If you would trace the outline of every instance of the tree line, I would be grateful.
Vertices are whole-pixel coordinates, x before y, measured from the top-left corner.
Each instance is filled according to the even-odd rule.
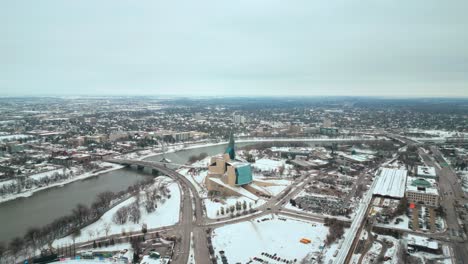
[[[145,186],[151,183],[155,179],[149,179],[137,183],[127,188],[127,191],[123,191],[116,193],[108,191],[98,194],[94,202],[89,207],[80,203],[73,209],[71,214],[57,218],[53,222],[42,227],[32,227],[28,228],[24,236],[12,239],[7,245],[0,243],[0,264],[4,259],[9,258],[16,263],[19,256],[34,256],[37,250],[45,247],[52,248],[53,241],[71,234],[75,237],[79,234],[82,228],[96,221],[118,201],[131,194],[140,192]]]

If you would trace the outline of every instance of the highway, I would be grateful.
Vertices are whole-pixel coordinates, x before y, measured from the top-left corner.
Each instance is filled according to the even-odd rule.
[[[208,250],[207,235],[207,230],[231,224],[247,221],[272,214],[280,214],[310,221],[323,222],[325,217],[321,215],[315,215],[282,208],[287,203],[315,178],[304,175],[298,178],[282,192],[257,208],[253,213],[232,218],[228,217],[217,219],[210,219],[204,214],[202,201],[194,185],[184,176],[158,162],[139,160],[110,159],[106,161],[126,165],[136,165],[154,169],[178,182],[182,190],[182,200],[180,221],[174,226],[166,228],[167,232],[172,232],[181,238],[180,243],[176,243],[173,263],[186,264],[189,259],[191,234],[193,233],[195,258],[196,263],[211,263],[210,254]],[[377,181],[377,175],[361,201],[357,213],[353,220],[334,263],[339,264],[348,262],[356,244],[357,238],[363,227],[367,217],[370,204],[372,200],[372,193]],[[456,182],[456,175],[448,168],[443,168],[438,170],[441,180],[441,192],[450,187],[454,195],[463,193],[453,189]],[[458,222],[453,204],[453,199],[448,198],[443,201],[447,206],[447,223],[449,227],[459,229]],[[456,259],[468,259],[466,248],[465,244],[453,243]],[[421,155],[428,166],[434,166],[434,161],[422,151]]]
[[[460,225],[457,213],[455,209],[455,201],[458,201],[463,204],[467,202],[456,174],[450,166],[441,166],[436,160],[443,161],[444,159],[437,147],[433,146],[432,145],[431,150],[433,154],[432,157],[421,148],[419,148],[419,153],[425,163],[429,166],[434,167],[439,178],[439,190],[441,199],[440,203],[444,210],[446,217],[445,217],[447,228],[446,236],[452,243],[454,253],[457,264],[464,263],[464,260],[468,260],[468,246],[464,238],[458,234],[464,234]]]
[[[175,256],[172,263],[181,264],[186,264],[188,260],[190,251],[190,240],[191,234],[193,231],[195,259],[196,263],[210,263],[210,255],[208,250],[207,235],[207,230],[212,229],[226,225],[247,221],[251,221],[259,217],[266,216],[273,214],[280,214],[294,217],[299,219],[323,223],[325,217],[321,215],[312,215],[282,208],[282,206],[301,191],[303,187],[309,184],[314,179],[306,174],[296,179],[293,184],[271,199],[264,204],[255,209],[255,212],[250,214],[232,218],[228,217],[217,219],[209,219],[203,212],[202,200],[198,194],[193,184],[184,176],[158,162],[138,160],[114,159],[109,159],[106,161],[124,165],[136,165],[158,170],[162,175],[166,175],[179,183],[181,187],[181,215],[179,221],[176,225],[169,227],[165,227],[165,231],[182,238],[180,243],[176,243],[175,249]]]
[[[389,136],[409,145],[414,145],[418,146],[418,152],[424,163],[428,166],[434,167],[439,180],[438,179],[440,198],[440,203],[445,213],[445,218],[447,226],[447,232],[440,234],[428,234],[428,236],[444,241],[448,241],[451,243],[457,264],[465,263],[468,258],[468,245],[465,240],[465,237],[458,235],[463,234],[455,208],[455,201],[465,204],[467,201],[456,174],[449,165],[441,164],[437,161],[446,161],[436,146],[429,146],[432,153],[430,156],[421,146],[421,143],[403,136],[390,134]]]

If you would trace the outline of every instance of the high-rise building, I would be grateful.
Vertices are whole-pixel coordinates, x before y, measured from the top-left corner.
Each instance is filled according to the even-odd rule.
[[[244,116],[240,115],[233,114],[233,122],[237,125],[246,123],[246,118]]]

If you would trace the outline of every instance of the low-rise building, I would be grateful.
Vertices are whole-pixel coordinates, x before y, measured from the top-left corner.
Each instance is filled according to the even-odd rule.
[[[52,159],[52,163],[63,166],[68,167],[70,167],[73,163],[73,159],[71,157],[67,156],[56,156]]]
[[[441,248],[439,243],[426,237],[424,237],[408,234],[407,237],[407,243],[408,251],[410,252],[421,251],[436,254],[440,254],[441,252]]]
[[[101,143],[108,139],[106,135],[93,135],[91,136],[85,136],[85,143],[89,144],[90,143]]]
[[[437,177],[436,172],[434,167],[426,166],[418,166],[416,175],[419,177],[425,178],[436,179]]]
[[[87,154],[83,154],[77,153],[79,154],[73,154],[71,157],[75,162],[80,163],[87,163],[91,161],[91,155]]]
[[[377,172],[378,178],[373,193],[374,196],[378,196],[383,197],[400,199],[404,197],[405,191],[405,186],[407,182],[407,170],[403,169],[382,168]]]
[[[421,204],[428,206],[435,207],[439,207],[439,194],[438,190],[436,186],[436,181],[433,179],[428,179],[416,177],[408,177],[407,181],[406,190],[406,197],[410,203]]]
[[[325,135],[338,135],[338,128],[324,127],[320,127],[320,134]]]

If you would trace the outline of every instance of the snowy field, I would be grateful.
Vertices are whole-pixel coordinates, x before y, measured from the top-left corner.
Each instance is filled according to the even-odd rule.
[[[211,199],[207,198],[203,200],[203,201],[205,205],[208,218],[212,218],[213,219],[218,218],[222,218],[230,215],[228,214],[230,213],[226,213],[223,215],[219,214],[218,216],[217,212],[220,212],[221,206],[225,209],[229,208],[231,206],[235,206],[237,202],[241,202],[242,205],[245,201],[247,205],[247,212],[250,208],[250,204],[251,204],[251,208],[255,208],[260,206],[264,204],[266,201],[262,199],[257,200],[257,202],[255,202],[248,198],[244,197],[239,197],[231,196],[221,200],[221,198],[219,202],[213,201]],[[238,213],[234,210],[234,214]],[[243,213],[242,209],[240,212]]]
[[[119,234],[124,230],[125,232],[140,231],[143,223],[147,224],[147,228],[150,229],[173,225],[179,221],[180,201],[180,190],[178,184],[174,182],[168,177],[157,177],[155,185],[157,185],[161,181],[166,181],[171,183],[168,186],[170,192],[171,198],[158,201],[156,212],[147,213],[143,204],[144,195],[142,193],[140,197],[141,200],[140,205],[141,219],[139,223],[128,222],[122,225],[114,224],[113,219],[114,215],[118,209],[131,204],[137,199],[132,197],[124,201],[111,209],[107,212],[97,221],[81,230],[81,235],[76,238],[75,242],[82,242],[91,241],[99,237],[105,236],[105,228],[108,224],[110,228],[108,235]],[[54,245],[64,245],[73,243],[71,236],[70,236],[54,241]]]
[[[301,260],[310,253],[319,252],[325,238],[328,233],[328,228],[320,223],[315,223],[299,220],[289,217],[271,215],[244,222],[230,225],[218,228],[213,231],[213,244],[216,256],[220,259],[220,251],[225,251],[225,255],[230,263],[245,263],[257,256],[272,264],[283,263],[261,255],[262,251],[272,255],[276,253],[280,258],[290,260]],[[299,241],[303,238],[311,239],[311,244],[304,244]],[[268,220],[262,221],[264,219]]]
[[[253,167],[263,171],[265,171],[277,170],[281,167],[286,165],[284,160],[276,160],[264,158],[263,158],[256,160],[252,165]]]

